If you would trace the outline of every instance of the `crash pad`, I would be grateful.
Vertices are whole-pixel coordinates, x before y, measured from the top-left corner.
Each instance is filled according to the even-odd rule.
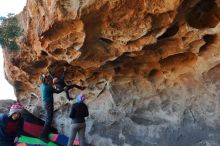
[[[42,129],[44,125],[44,121],[36,117],[32,114],[26,110],[23,110],[22,114],[24,119],[23,134],[23,135],[33,137],[39,137],[39,136],[42,131]],[[53,127],[51,127],[50,130],[51,133],[58,133],[57,129],[56,129]]]
[[[62,134],[50,134],[49,137],[50,140],[62,146],[67,146],[68,141],[68,137]]]
[[[18,146],[44,146],[46,145],[33,144],[27,144],[23,143],[19,143],[15,145]]]
[[[29,137],[25,136],[21,136],[19,139],[18,143],[21,144],[19,143],[30,144],[26,146],[29,146],[31,144],[34,146],[42,146],[40,145],[47,146],[59,146],[57,145],[52,142],[45,143],[45,142],[37,138]]]
[[[23,130],[24,132],[31,136],[35,137],[39,137],[42,131],[43,127],[44,126],[40,125],[28,122],[25,121],[24,123]]]
[[[62,134],[50,134],[49,137],[50,140],[56,143],[61,146],[67,146],[69,138],[66,136]],[[79,146],[79,141],[77,140],[74,141],[74,146]],[[86,146],[91,146],[93,145],[87,144],[83,145]]]

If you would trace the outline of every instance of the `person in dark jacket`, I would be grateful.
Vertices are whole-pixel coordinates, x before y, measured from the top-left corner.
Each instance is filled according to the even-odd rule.
[[[85,116],[86,118],[89,114],[87,105],[84,103],[85,97],[86,96],[81,95],[77,95],[76,98],[76,103],[72,105],[70,113],[70,118],[72,119],[71,126],[71,134],[69,139],[68,144],[67,146],[72,146],[75,139],[77,133],[78,133],[80,145],[78,146],[84,146],[85,142],[85,131],[86,127],[85,120]]]
[[[42,100],[43,107],[46,113],[45,121],[44,125],[43,130],[40,136],[40,139],[46,142],[48,142],[49,141],[48,136],[49,136],[50,128],[52,123],[53,117],[54,104],[53,93],[58,93],[56,94],[63,92],[61,91],[65,91],[62,89],[58,90],[54,89],[52,85],[49,84],[49,77],[44,75],[41,75],[41,80],[42,84],[40,85],[40,89]]]
[[[73,88],[78,88],[76,89],[84,90],[85,88],[86,87],[82,87],[75,84],[66,85],[65,80],[65,75],[66,67],[64,67],[64,71],[61,76],[60,79],[59,79],[53,75],[51,71],[48,71],[50,76],[53,81],[54,88],[57,90],[61,90],[64,89],[65,86],[67,90],[65,90],[66,94],[66,97],[69,101],[73,99],[69,96],[69,90]]]
[[[12,105],[10,109],[9,114],[1,114],[0,117],[0,146],[15,146],[15,144],[18,140],[18,138],[22,133],[23,126],[24,120],[22,116],[22,112],[23,108],[21,104],[20,103],[16,103]]]

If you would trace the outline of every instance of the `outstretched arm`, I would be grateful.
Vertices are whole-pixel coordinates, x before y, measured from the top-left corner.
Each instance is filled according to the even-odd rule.
[[[84,90],[86,88],[75,84],[72,84],[67,86],[67,90],[69,90],[73,88],[78,88],[76,89]]]
[[[66,67],[64,67],[64,70],[59,80],[59,84],[64,87],[66,85],[65,80],[65,75]]]
[[[65,71],[64,71],[61,76],[60,80],[64,81],[65,77]]]
[[[51,71],[47,71],[49,72],[49,77],[50,75],[51,79],[54,79],[54,77]]]

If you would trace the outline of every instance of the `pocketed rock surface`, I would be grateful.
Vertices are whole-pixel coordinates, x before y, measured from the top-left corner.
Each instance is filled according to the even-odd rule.
[[[220,145],[220,52],[220,1],[214,0],[99,0],[28,0],[23,12],[17,16],[24,33],[17,41],[21,49],[17,52],[4,51],[5,63],[5,71],[7,79],[14,87],[17,97],[29,110],[39,117],[42,115],[39,88],[39,78],[42,73],[46,74],[48,69],[59,77],[63,71],[63,67],[67,66],[65,81],[88,87],[83,91],[75,89],[69,92],[72,97],[81,92],[86,95],[90,114],[87,120],[86,138],[88,142],[98,146],[132,146],[136,145],[145,146],[216,146]],[[55,95],[55,114],[54,123],[59,131],[69,135],[70,131],[70,120],[68,116],[68,102],[65,97],[65,93]]]

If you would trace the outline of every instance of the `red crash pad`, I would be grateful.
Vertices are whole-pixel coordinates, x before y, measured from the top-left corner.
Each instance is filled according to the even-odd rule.
[[[23,131],[28,134],[35,137],[39,137],[41,133],[42,132],[43,126],[35,124],[28,122],[24,122]]]

